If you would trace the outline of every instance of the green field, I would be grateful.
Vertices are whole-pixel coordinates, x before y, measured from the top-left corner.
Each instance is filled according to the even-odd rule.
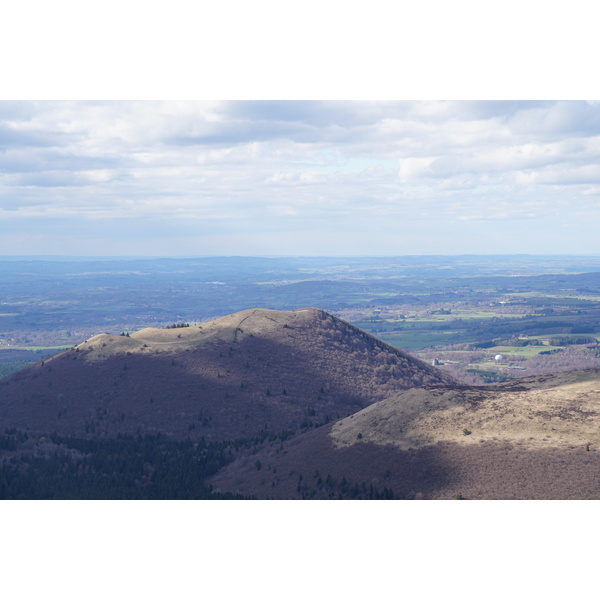
[[[522,347],[508,346],[497,346],[486,349],[491,354],[495,355],[500,354],[509,359],[512,356],[519,356],[529,358],[536,356],[541,352],[559,349],[561,348],[557,346],[526,346]]]
[[[392,345],[405,350],[413,350],[422,349],[433,346],[444,345],[455,343],[461,343],[456,341],[457,331],[433,332],[413,331],[415,332],[387,332],[375,334],[381,339]],[[468,342],[468,337],[461,341]],[[452,336],[452,340],[448,339]]]
[[[73,344],[68,345],[48,346],[15,346],[14,349],[21,350],[37,351],[38,350],[61,350],[71,348]]]
[[[461,350],[474,352],[462,357],[465,362],[499,354],[528,360],[556,346],[519,346],[528,335],[529,340],[583,335],[600,339],[600,256],[498,256],[314,257],[207,257],[104,260],[0,260],[3,301],[0,305],[1,341],[32,353],[31,360],[38,360],[42,354],[59,352],[103,330],[115,334],[179,322],[200,323],[255,306],[286,311],[308,306],[317,306],[402,349],[429,355]],[[569,366],[586,365],[600,358],[600,352],[581,343],[551,357],[551,362],[569,361]],[[7,360],[22,359],[7,354]],[[580,352],[580,364],[573,356]]]

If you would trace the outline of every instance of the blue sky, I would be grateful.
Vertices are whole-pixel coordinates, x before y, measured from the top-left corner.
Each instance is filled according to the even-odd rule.
[[[164,101],[0,101],[0,254],[171,255],[373,255],[491,253],[599,253],[598,225],[600,214],[600,104],[580,101],[384,101]]]

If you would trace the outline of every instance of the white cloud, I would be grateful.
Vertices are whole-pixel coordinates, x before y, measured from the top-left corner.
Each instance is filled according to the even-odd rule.
[[[430,168],[432,164],[438,157],[409,157],[400,159],[399,178],[401,182],[408,182],[416,180],[422,177],[426,177],[430,176],[432,172]]]
[[[472,224],[497,231],[515,221],[553,218],[556,227],[570,206],[577,206],[575,219],[597,214],[594,207],[600,184],[600,105],[574,102],[26,102],[0,104],[0,214],[26,222],[28,218],[60,219],[79,228],[86,221],[151,222],[147,236],[156,236],[161,222],[175,237],[192,223],[203,222],[196,236],[212,235],[215,227],[224,236],[228,227],[247,240],[261,232],[282,229],[282,238],[324,227],[333,238],[349,240],[353,232],[376,237],[379,231],[403,227],[405,223],[419,223],[424,240],[436,222]]]

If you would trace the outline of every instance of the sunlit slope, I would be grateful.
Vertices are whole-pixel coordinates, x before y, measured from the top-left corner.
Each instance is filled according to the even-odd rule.
[[[491,387],[448,387],[411,389],[397,393],[350,416],[284,443],[282,447],[266,450],[252,458],[266,467],[260,480],[252,463],[240,459],[214,478],[213,484],[220,489],[234,489],[264,497],[296,498],[309,497],[337,497],[342,491],[340,484],[343,480],[373,487],[380,492],[386,488],[400,498],[453,498],[457,493],[466,498],[483,499],[501,498],[512,499],[600,499],[600,370],[586,370],[522,379]]]
[[[346,446],[357,443],[357,435],[362,432],[361,441],[379,444],[390,444],[402,449],[419,448],[440,442],[449,442],[471,446],[484,442],[501,440],[532,448],[552,446],[568,447],[572,445],[584,446],[589,443],[600,449],[600,370],[593,369],[518,379],[497,386],[427,389],[412,389],[398,393],[335,424],[330,435],[337,445]]]
[[[197,326],[173,329],[145,329],[128,336],[98,335],[67,351],[20,371],[0,384],[0,425],[76,434],[111,435],[121,432],[137,433],[160,432],[179,437],[222,439],[255,436],[266,430],[275,433],[300,430],[343,417],[403,389],[416,386],[454,383],[446,374],[420,361],[319,309],[308,308],[292,311],[250,309]]]

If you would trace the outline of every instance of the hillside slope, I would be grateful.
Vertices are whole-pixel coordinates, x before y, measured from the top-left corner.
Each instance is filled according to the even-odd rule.
[[[349,415],[376,401],[413,386],[454,384],[449,376],[335,317],[319,309],[309,308],[292,311],[250,309],[197,326],[173,329],[145,329],[128,336],[98,335],[65,352],[26,368],[0,383],[0,426],[66,434],[111,436],[120,433],[164,433],[179,438],[216,440],[255,436],[266,430],[274,433],[304,429]]]
[[[232,463],[211,481],[219,490],[235,490],[265,498],[305,498],[370,497],[383,493],[399,498],[453,498],[456,494],[475,499],[600,499],[600,371],[595,369],[526,378],[488,387],[451,387],[412,389],[400,392],[341,420]]]

